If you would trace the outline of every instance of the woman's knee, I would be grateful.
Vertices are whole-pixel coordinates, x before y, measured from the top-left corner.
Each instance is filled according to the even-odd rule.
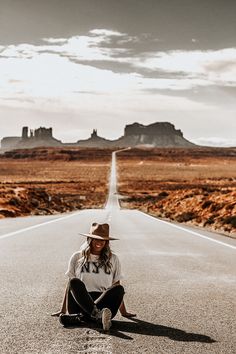
[[[117,294],[121,295],[119,296],[124,296],[125,291],[123,286],[119,284],[118,284],[114,286],[114,290],[116,293]]]
[[[69,284],[69,288],[72,289],[80,287],[81,289],[81,287],[85,287],[84,283],[79,279],[77,278],[72,278],[71,280],[70,278]]]

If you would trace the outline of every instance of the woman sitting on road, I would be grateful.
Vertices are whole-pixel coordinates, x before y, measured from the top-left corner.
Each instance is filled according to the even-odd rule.
[[[61,311],[52,315],[59,315],[60,322],[65,326],[78,325],[84,320],[94,320],[102,324],[104,331],[108,331],[111,325],[111,320],[116,314],[119,309],[123,317],[133,317],[136,315],[127,312],[123,299],[124,293],[124,287],[120,285],[121,273],[120,263],[118,257],[110,251],[109,241],[116,239],[109,236],[109,224],[103,224],[93,223],[89,234],[80,234],[87,237],[87,243],[84,249],[73,254],[69,262],[68,270],[66,273],[70,279],[66,290]]]

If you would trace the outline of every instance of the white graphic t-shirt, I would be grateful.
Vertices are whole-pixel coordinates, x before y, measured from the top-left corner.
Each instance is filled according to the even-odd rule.
[[[122,279],[120,262],[118,258],[115,254],[112,254],[110,261],[111,265],[111,269],[107,270],[103,267],[99,267],[99,256],[91,254],[89,258],[89,261],[83,264],[83,257],[81,252],[75,252],[72,256],[69,262],[68,269],[66,273],[65,273],[70,279],[75,277],[78,278],[84,282],[86,286],[88,292],[97,291],[102,292],[108,288],[114,283]]]

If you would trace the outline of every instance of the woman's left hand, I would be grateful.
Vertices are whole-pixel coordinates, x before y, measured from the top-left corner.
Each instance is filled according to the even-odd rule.
[[[121,315],[124,317],[129,318],[136,317],[136,314],[128,313],[130,312],[125,312],[125,313]]]

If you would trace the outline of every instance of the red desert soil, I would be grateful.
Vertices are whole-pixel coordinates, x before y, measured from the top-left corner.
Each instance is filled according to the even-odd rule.
[[[236,237],[236,148],[205,148],[183,149],[179,148],[175,149],[168,148],[156,149],[133,149],[121,152],[117,155],[119,184],[119,192],[123,197],[121,204],[123,208],[133,208],[141,210],[155,216],[179,222],[207,228],[224,234],[229,236]]]
[[[36,149],[15,150],[8,152],[0,156],[0,218],[31,215],[42,215],[59,213],[87,208],[102,208],[106,201],[108,190],[108,181],[110,170],[111,154],[111,150],[86,149],[70,148],[34,148]]]

